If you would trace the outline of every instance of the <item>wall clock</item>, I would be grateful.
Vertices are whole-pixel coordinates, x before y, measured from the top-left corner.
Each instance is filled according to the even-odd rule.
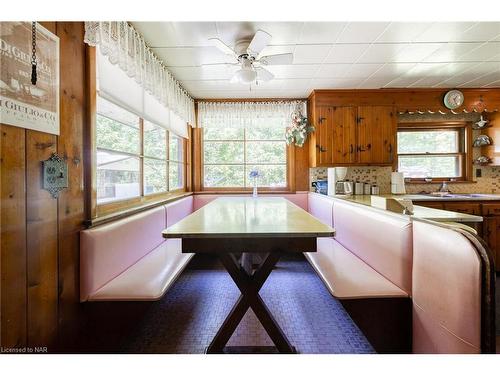
[[[461,106],[464,102],[464,96],[462,92],[458,90],[450,90],[445,94],[444,99],[444,105],[449,109],[455,109]]]

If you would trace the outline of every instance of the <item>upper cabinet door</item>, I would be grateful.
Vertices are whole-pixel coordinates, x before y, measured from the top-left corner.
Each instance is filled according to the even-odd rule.
[[[329,107],[330,115],[330,119],[329,124],[331,124],[332,141],[331,145],[332,153],[332,164],[352,164],[356,162],[356,108],[354,107]]]
[[[331,114],[331,107],[318,107],[317,110],[316,142],[316,155],[317,164],[320,166],[331,164],[332,160],[332,137]]]
[[[358,108],[358,116],[357,120],[358,126],[358,140],[357,144],[358,158],[358,162],[364,164],[393,164],[395,152],[397,121],[394,107],[384,106],[364,106]]]

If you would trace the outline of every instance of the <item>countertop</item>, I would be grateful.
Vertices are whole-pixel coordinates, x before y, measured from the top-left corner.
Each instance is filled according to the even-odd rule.
[[[500,201],[500,194],[455,194],[451,193],[445,196],[440,196],[428,194],[416,194],[394,195],[389,194],[385,195],[380,195],[386,197],[394,197],[399,198],[410,199],[413,201]]]
[[[413,215],[403,215],[413,218],[432,220],[438,222],[474,223],[483,222],[483,217],[472,215],[437,209],[424,207],[416,205],[414,205],[414,211]],[[316,193],[313,193],[333,200],[338,199],[371,207],[374,209],[379,209],[371,206],[371,195],[343,195],[329,196]],[[389,198],[393,197],[399,199],[403,198],[407,199],[411,199],[412,195],[392,195],[381,195],[380,196]]]

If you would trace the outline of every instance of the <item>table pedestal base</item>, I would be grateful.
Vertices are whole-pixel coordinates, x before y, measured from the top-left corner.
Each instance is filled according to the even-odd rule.
[[[236,353],[236,349],[240,353],[260,353],[258,347],[226,347],[227,343],[241,321],[248,309],[251,308],[275,345],[275,347],[259,347],[262,348],[272,348],[274,353],[296,353],[295,349],[290,343],[260,296],[259,292],[281,255],[279,252],[272,252],[267,255],[265,259],[255,271],[248,273],[238,263],[233,254],[229,253],[218,254],[221,261],[224,266],[241,292],[241,295],[208,347],[205,353]],[[265,349],[268,354],[272,352]]]

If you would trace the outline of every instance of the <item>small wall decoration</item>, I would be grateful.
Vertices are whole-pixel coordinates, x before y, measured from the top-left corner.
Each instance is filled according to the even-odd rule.
[[[43,189],[47,190],[51,194],[53,198],[58,198],[60,191],[68,187],[68,167],[66,161],[56,154],[52,154],[50,158],[42,162],[43,168]]]
[[[315,130],[314,126],[309,125],[307,117],[304,116],[298,107],[292,114],[292,123],[286,130],[285,137],[287,145],[294,143],[297,147],[302,147],[307,139],[307,135]]]
[[[6,124],[53,134],[59,135],[59,38],[55,35],[37,23],[32,31],[32,22],[0,22],[0,122]]]

